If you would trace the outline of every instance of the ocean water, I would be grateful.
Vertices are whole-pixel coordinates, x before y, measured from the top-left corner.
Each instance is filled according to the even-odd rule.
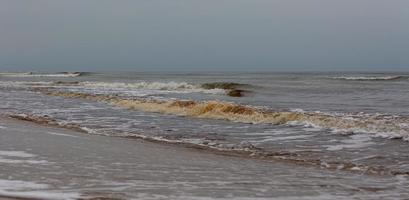
[[[92,134],[98,134],[116,137],[140,138],[183,145],[218,152],[229,153],[266,160],[289,162],[331,170],[349,171],[356,173],[383,175],[409,175],[409,74],[401,73],[257,73],[216,73],[51,73],[43,74],[21,73],[0,73],[0,114],[51,125],[72,128]]]

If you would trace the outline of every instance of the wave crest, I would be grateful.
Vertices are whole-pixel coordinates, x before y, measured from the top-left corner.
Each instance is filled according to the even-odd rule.
[[[87,75],[91,73],[87,72],[69,72],[51,73],[39,73],[27,72],[25,73],[0,73],[0,76],[11,77],[77,77]]]
[[[195,90],[193,89],[198,89],[200,88],[196,86],[185,82],[176,82],[172,81],[170,82],[138,82],[134,83],[112,82],[82,82],[81,84],[85,86],[92,87],[116,88],[120,87],[123,88],[129,88],[144,89],[165,90],[179,90],[188,89]]]
[[[396,75],[398,76],[347,76],[331,77],[332,79],[345,80],[363,81],[382,81],[395,80],[403,78],[403,76]]]
[[[197,92],[213,94],[224,94],[227,92],[222,89],[204,89],[197,85],[186,83],[188,82],[173,82],[175,81],[167,82],[146,82],[141,82],[128,83],[120,82],[80,82],[79,85],[81,86],[95,88],[106,88],[110,89],[110,88],[114,89],[118,88],[127,89],[135,89],[156,90],[168,91],[181,92]]]
[[[209,89],[222,89],[231,90],[247,86],[250,86],[246,84],[245,84],[230,82],[215,82],[211,83],[205,83],[201,85],[202,88]]]
[[[222,89],[228,91],[225,93],[229,96],[234,97],[240,97],[244,96],[245,93],[249,93],[251,91],[242,89],[251,87],[251,85],[238,83],[232,82],[214,82],[212,83],[205,83],[201,85],[202,88],[207,89]]]

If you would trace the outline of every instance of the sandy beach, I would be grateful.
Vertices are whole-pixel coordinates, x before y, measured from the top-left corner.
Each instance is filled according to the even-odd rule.
[[[335,199],[395,199],[409,196],[407,185],[400,183],[406,181],[403,177],[369,176],[339,171],[333,171],[281,163],[259,161],[242,158],[216,155],[196,150],[168,145],[156,144],[139,140],[85,134],[63,129],[42,126],[7,118],[0,118],[0,199]]]

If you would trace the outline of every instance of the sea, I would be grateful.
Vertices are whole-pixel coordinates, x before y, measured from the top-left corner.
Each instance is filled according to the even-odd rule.
[[[202,150],[217,154],[227,154],[246,158],[288,163],[331,171],[344,171],[359,174],[397,176],[405,176],[409,174],[409,73],[385,72],[380,73],[362,72],[305,72],[301,73],[289,72],[182,72],[91,72],[17,73],[1,72],[0,77],[0,115],[30,121],[46,125],[74,129],[85,133],[132,139],[141,139],[159,143],[178,145]]]

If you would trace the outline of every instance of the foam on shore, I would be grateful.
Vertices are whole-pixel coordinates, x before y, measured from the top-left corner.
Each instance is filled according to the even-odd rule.
[[[70,200],[79,199],[81,195],[78,193],[69,192],[65,192],[49,190],[50,186],[46,184],[17,180],[4,180],[0,179],[0,198],[5,197],[3,198],[10,199],[30,199],[34,200],[38,199],[47,200]]]
[[[141,139],[152,142],[157,143],[182,146],[189,148],[207,151],[220,155],[243,157],[264,160],[273,160],[307,166],[313,166],[333,170],[343,170],[368,174],[383,175],[387,174],[392,175],[409,175],[409,171],[403,171],[390,169],[380,166],[370,166],[347,161],[327,160],[323,160],[318,158],[302,156],[296,152],[292,152],[280,150],[280,151],[265,150],[246,143],[233,145],[226,145],[214,143],[209,143],[205,142],[199,143],[192,141],[180,139],[167,139],[166,137],[156,136],[151,136],[140,134],[107,134],[91,129],[86,129],[77,124],[72,124],[72,126],[67,126],[63,123],[61,123],[52,118],[26,114],[24,115],[21,114],[17,115],[10,115],[9,117],[21,120],[28,121],[42,125],[70,129],[75,126],[74,130],[81,130],[86,133],[134,139]],[[26,163],[29,164],[36,164],[34,163]]]

